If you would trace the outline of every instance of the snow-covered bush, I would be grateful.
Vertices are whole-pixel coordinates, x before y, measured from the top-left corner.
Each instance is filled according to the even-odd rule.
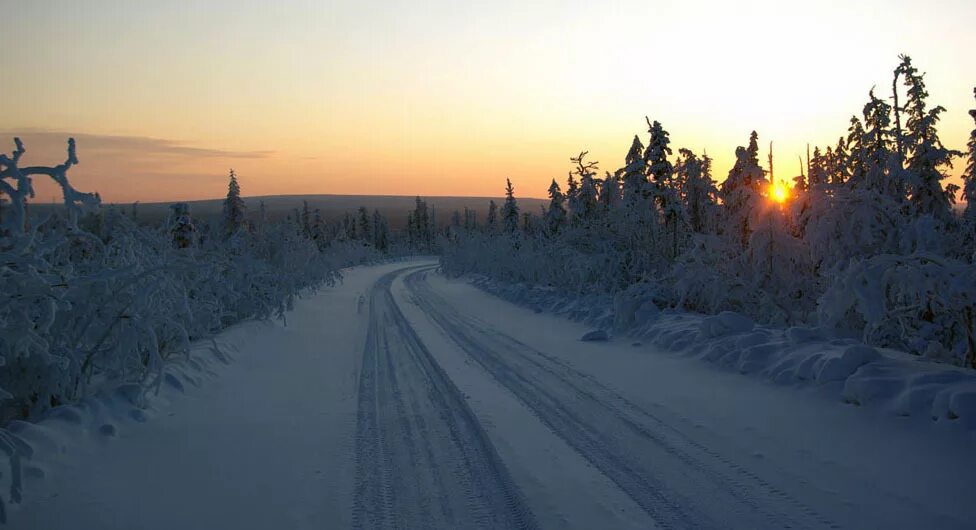
[[[18,167],[25,147],[16,139],[13,156],[0,155],[0,190],[10,198],[0,229],[0,381],[0,425],[14,419],[33,419],[56,406],[77,401],[108,385],[134,383],[145,392],[159,386],[167,360],[189,354],[191,342],[211,336],[234,323],[253,318],[283,317],[301,292],[337,282],[341,267],[383,259],[390,254],[376,249],[373,241],[356,240],[328,241],[320,224],[303,230],[293,219],[270,223],[263,215],[255,224],[246,221],[236,177],[232,172],[226,220],[212,229],[195,221],[186,203],[174,205],[169,219],[159,227],[141,225],[112,207],[97,210],[98,196],[75,191],[68,182],[67,170],[77,162],[74,140],[69,140],[67,162],[55,167]],[[66,208],[42,220],[27,217],[27,203],[33,191],[31,176],[48,175],[62,187]],[[23,453],[14,436],[0,429],[0,447],[8,456],[12,473]],[[396,246],[385,231],[385,221],[376,213],[385,250]],[[16,477],[10,499],[18,500]]]
[[[865,342],[904,350],[933,359],[976,368],[976,268],[971,264],[931,254],[904,255],[881,255],[853,261],[819,300],[818,313],[822,324],[862,331]]]
[[[98,196],[76,192],[67,181],[67,169],[78,162],[73,141],[69,141],[68,162],[54,168],[17,166],[25,147],[17,140],[13,156],[0,155],[0,182],[12,203],[5,209],[0,244],[0,377],[0,421],[34,417],[52,407],[80,399],[107,382],[138,382],[150,387],[157,382],[167,358],[188,353],[190,342],[213,335],[232,323],[251,318],[282,317],[302,290],[335,283],[340,267],[382,259],[386,255],[364,240],[322,242],[296,226],[295,220],[246,222],[239,188],[233,173],[229,187],[230,205],[224,213],[233,218],[209,230],[204,223],[196,223],[186,203],[174,205],[171,217],[160,227],[142,226],[112,207],[83,214],[82,206],[94,207]],[[32,194],[31,175],[50,175],[64,190],[66,210],[31,225],[26,214],[26,202]]]

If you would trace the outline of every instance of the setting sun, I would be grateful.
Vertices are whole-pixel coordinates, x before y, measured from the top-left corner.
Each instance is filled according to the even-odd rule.
[[[772,200],[783,205],[789,198],[790,194],[790,190],[783,182],[775,182],[771,184],[769,196]]]
[[[0,466],[0,529],[190,528],[408,530],[646,528],[975,528],[976,457],[976,30],[976,0],[618,0],[490,0],[482,3],[450,0],[2,0],[3,92],[0,96]]]

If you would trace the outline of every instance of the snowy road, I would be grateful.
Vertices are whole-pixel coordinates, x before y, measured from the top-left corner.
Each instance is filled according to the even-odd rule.
[[[827,393],[776,386],[624,341],[580,343],[584,326],[521,309],[436,273],[434,261],[416,261],[348,271],[344,284],[299,303],[286,325],[254,323],[238,327],[219,337],[236,358],[200,387],[166,388],[142,422],[117,419],[132,416],[131,407],[114,402],[80,408],[81,421],[52,420],[24,434],[39,453],[28,477],[25,503],[11,510],[13,528],[535,528],[973,528],[976,516],[971,499],[976,473],[970,438],[929,428],[924,422],[882,415],[826,399]],[[106,438],[93,427],[113,421],[119,435]],[[356,301],[362,293],[369,301],[361,314]]]
[[[354,526],[358,528],[523,528],[535,526],[532,517],[500,458],[458,389],[433,358],[400,311],[390,292],[391,281],[402,272],[395,271],[382,276],[370,292],[369,323],[359,380],[357,447],[357,475],[354,510]]]

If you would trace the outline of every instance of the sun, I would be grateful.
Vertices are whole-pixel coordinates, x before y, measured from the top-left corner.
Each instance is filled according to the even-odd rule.
[[[790,191],[788,187],[781,182],[775,182],[770,186],[769,196],[772,200],[780,204],[784,204],[789,199]]]

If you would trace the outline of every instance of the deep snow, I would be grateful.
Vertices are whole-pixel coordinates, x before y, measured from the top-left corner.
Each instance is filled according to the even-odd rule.
[[[976,474],[971,434],[917,417],[893,416],[878,408],[852,406],[837,399],[839,382],[787,386],[722,370],[692,358],[670,354],[649,341],[579,342],[592,327],[502,301],[463,281],[448,280],[434,272],[434,261],[416,261],[347,270],[343,284],[298,302],[286,325],[248,322],[220,335],[216,345],[231,361],[222,363],[201,343],[193,362],[170,368],[173,376],[145,410],[130,403],[123,391],[63,410],[38,424],[15,428],[35,453],[25,467],[24,503],[8,507],[12,528],[284,528],[522,526],[557,528],[739,527],[960,528],[976,526],[976,511],[970,501]],[[356,303],[363,294],[370,299],[361,313]]]

